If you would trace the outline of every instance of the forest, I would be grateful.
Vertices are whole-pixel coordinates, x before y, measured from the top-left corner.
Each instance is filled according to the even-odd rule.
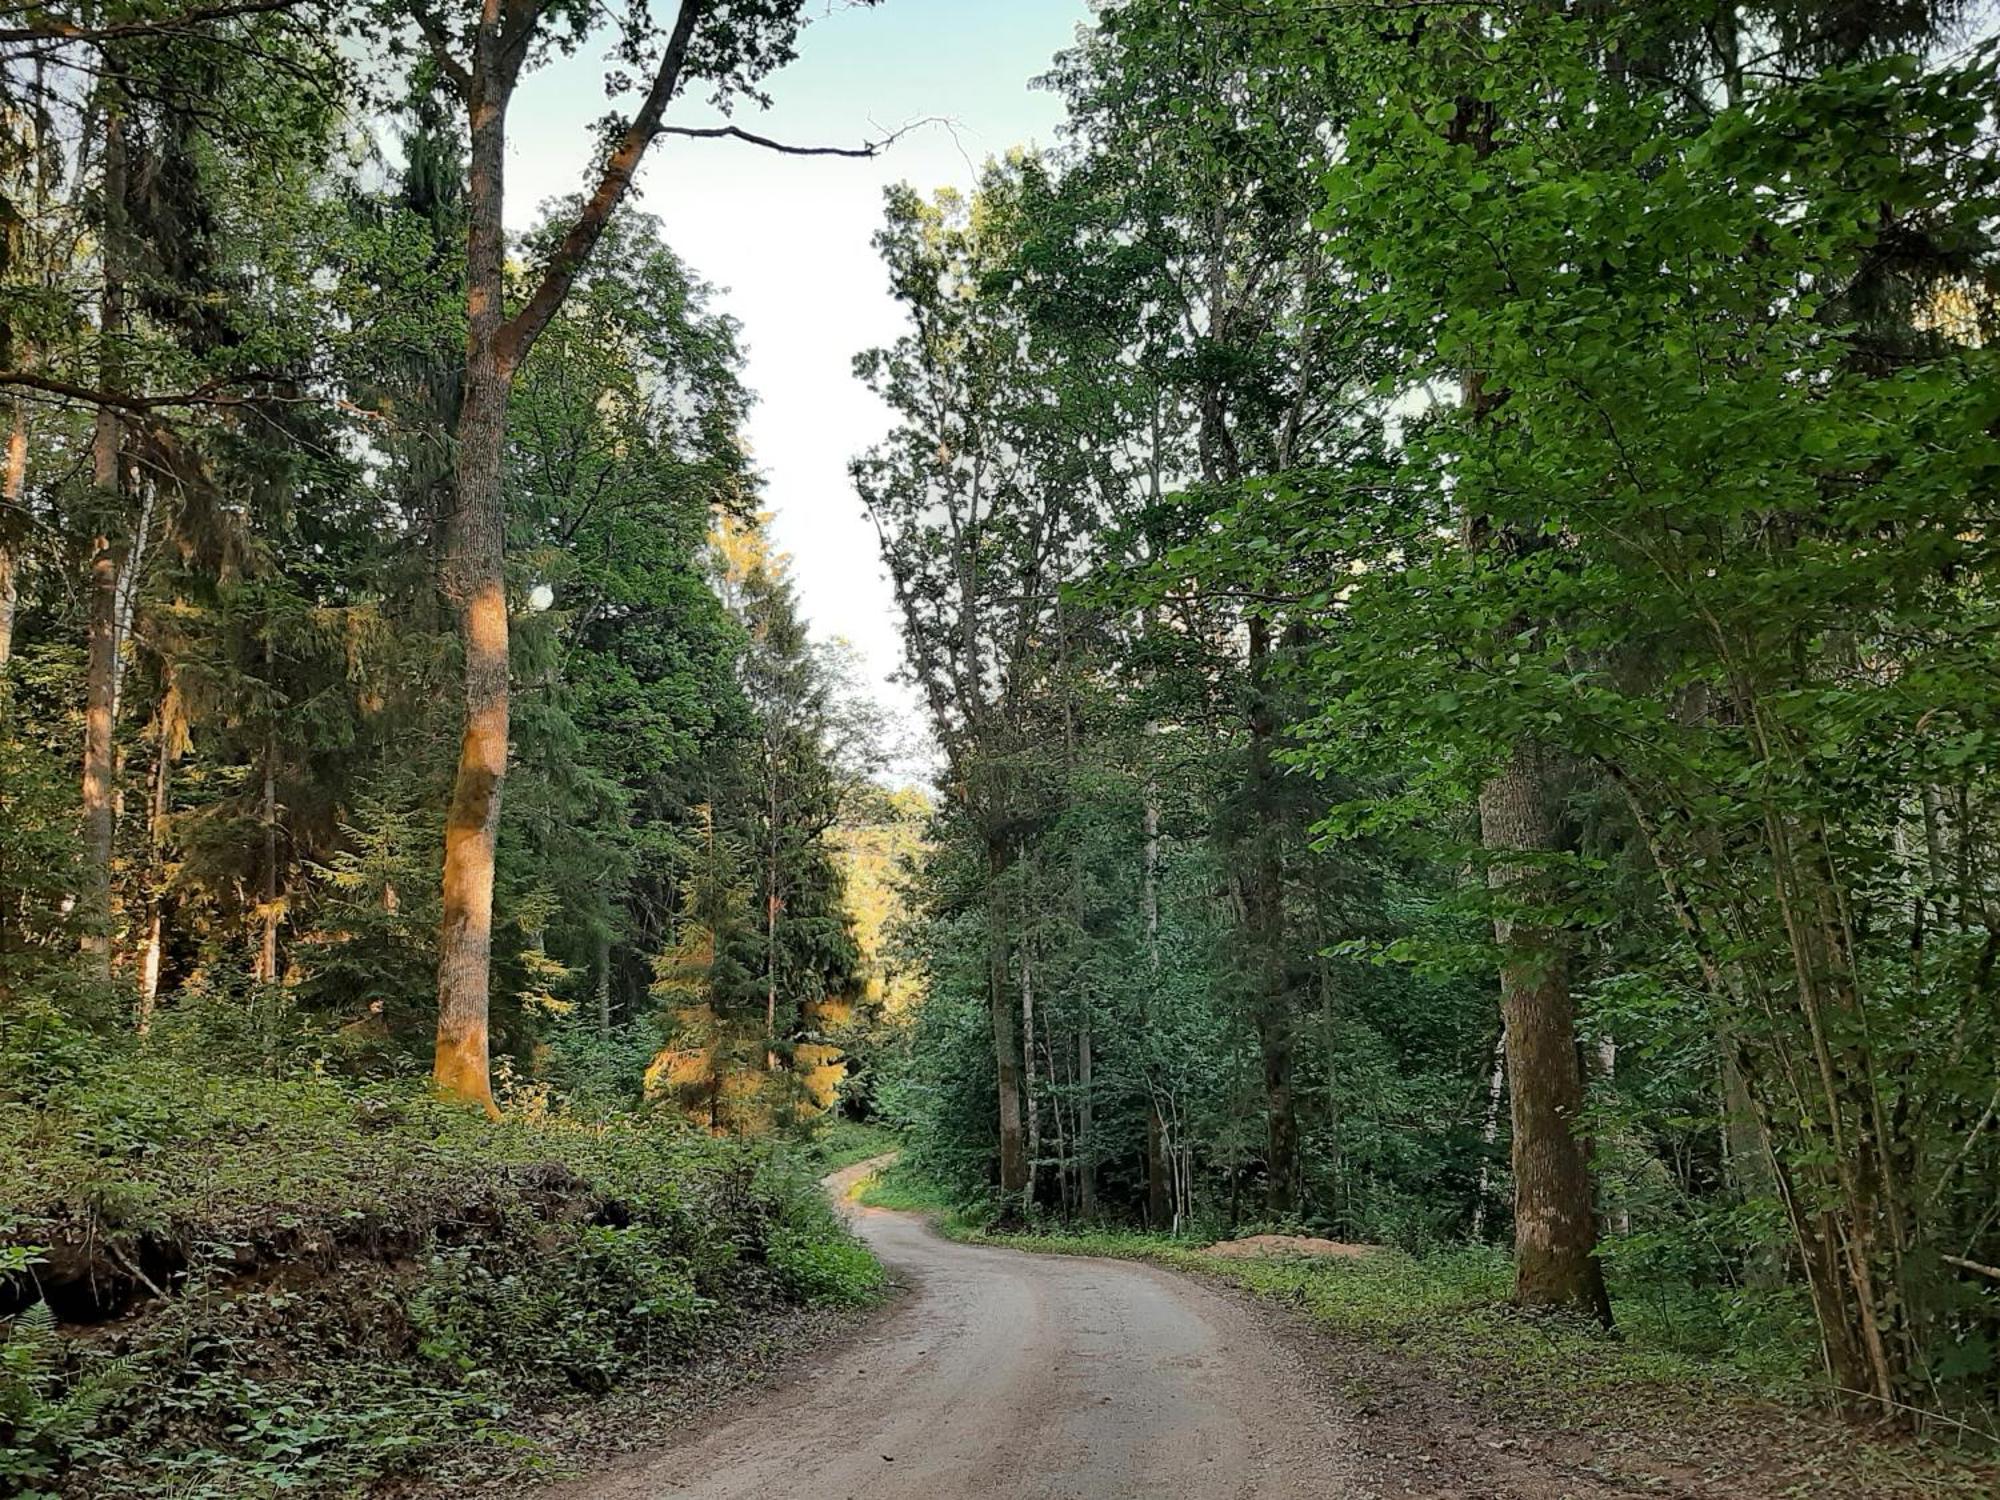
[[[874,1197],[986,1244],[1155,1257],[1249,1236],[1330,1239],[1593,1347],[1700,1360],[1894,1444],[2000,1445],[2000,362],[2000,15],[1969,0],[1096,0],[1035,84],[1061,106],[1055,139],[989,154],[966,185],[890,188],[872,242],[900,330],[851,364],[886,416],[841,477],[866,512],[935,766],[909,785],[891,713],[854,649],[814,628],[766,508],[740,322],[639,201],[648,150],[676,135],[728,150],[895,160],[901,133],[790,143],[755,125],[830,14],[804,0],[49,0],[0,16],[0,1492],[51,1496],[353,1494],[414,1471],[471,1475],[538,1413],[677,1371],[699,1385],[743,1338],[808,1347],[894,1292],[896,1245],[843,1227],[812,1175],[894,1149]],[[538,69],[581,57],[610,100],[574,193],[524,212],[508,198],[509,106]]]

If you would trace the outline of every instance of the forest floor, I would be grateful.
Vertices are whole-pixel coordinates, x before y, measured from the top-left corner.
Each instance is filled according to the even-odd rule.
[[[774,1373],[753,1400],[653,1431],[653,1452],[577,1452],[578,1479],[532,1492],[543,1500],[717,1500],[799,1493],[915,1500],[977,1495],[995,1500],[1391,1500],[1598,1500],[1645,1495],[1708,1500],[1834,1495],[1850,1500],[1992,1496],[1995,1472],[1925,1452],[1855,1440],[1814,1413],[1748,1400],[1679,1402],[1668,1383],[1599,1389],[1596,1421],[1579,1421],[1575,1407],[1538,1399],[1539,1383],[1472,1357],[1454,1364],[1301,1314],[1307,1300],[1260,1283],[1254,1262],[1207,1274],[1176,1257],[1173,1270],[1130,1255],[1046,1254],[946,1237],[925,1214],[857,1206],[855,1228],[889,1269],[900,1293],[887,1308]],[[879,1164],[868,1160],[835,1173],[829,1184],[845,1200]]]

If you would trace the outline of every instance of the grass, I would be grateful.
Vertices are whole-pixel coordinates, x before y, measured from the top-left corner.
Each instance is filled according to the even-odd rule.
[[[1488,1247],[1462,1247],[1416,1256],[1387,1247],[1364,1257],[1230,1259],[1208,1255],[1199,1241],[1103,1227],[995,1231],[981,1214],[899,1161],[863,1185],[856,1198],[865,1205],[926,1214],[947,1238],[1043,1253],[1139,1260],[1229,1284],[1299,1311],[1323,1328],[1414,1363],[1428,1378],[1514,1424],[1639,1437],[1641,1450],[1711,1455],[1708,1461],[1803,1475],[1794,1491],[1743,1486],[1742,1495],[1788,1492],[1938,1500],[1987,1500],[2000,1491],[1991,1462],[1934,1444],[1871,1441],[1835,1423],[1815,1403],[1808,1342],[1782,1307],[1732,1342],[1711,1304],[1680,1288],[1635,1283],[1613,1290],[1619,1333],[1611,1338],[1587,1320],[1524,1314],[1507,1305],[1513,1275],[1508,1255]]]
[[[901,1140],[894,1131],[882,1125],[845,1119],[834,1119],[819,1126],[806,1155],[822,1174],[832,1172],[895,1151]]]

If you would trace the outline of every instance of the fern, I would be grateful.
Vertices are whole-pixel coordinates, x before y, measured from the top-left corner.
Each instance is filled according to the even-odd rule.
[[[72,1379],[66,1379],[55,1316],[45,1302],[38,1301],[21,1312],[13,1321],[0,1348],[0,1488],[10,1483],[34,1494],[25,1483],[55,1478],[66,1468],[75,1446],[91,1429],[112,1401],[138,1379],[137,1363],[128,1357],[106,1361]]]

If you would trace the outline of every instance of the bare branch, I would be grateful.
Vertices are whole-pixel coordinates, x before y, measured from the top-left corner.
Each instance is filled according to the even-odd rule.
[[[910,123],[879,139],[867,141],[856,147],[824,146],[799,146],[781,142],[735,126],[705,127],[661,126],[658,133],[698,139],[732,138],[784,154],[800,156],[830,156],[854,158],[872,158],[910,132],[923,126],[943,122],[941,117],[929,117]]]

